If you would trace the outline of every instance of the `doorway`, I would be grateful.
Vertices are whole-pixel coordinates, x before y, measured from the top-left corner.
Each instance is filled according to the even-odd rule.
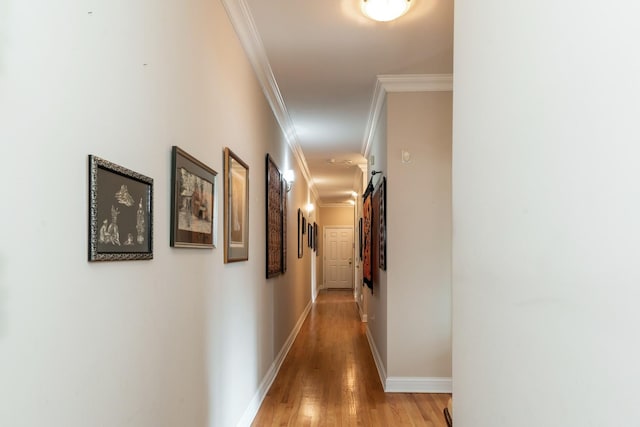
[[[323,250],[324,258],[324,282],[325,288],[334,289],[353,289],[354,266],[353,259],[353,250],[354,246],[353,233],[353,227],[345,226],[326,226],[324,229]]]

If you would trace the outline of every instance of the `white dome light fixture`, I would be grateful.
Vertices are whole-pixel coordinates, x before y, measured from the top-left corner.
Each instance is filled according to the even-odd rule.
[[[411,0],[361,0],[361,9],[364,15],[371,19],[382,22],[386,22],[394,20],[404,15],[409,9],[411,4]]]

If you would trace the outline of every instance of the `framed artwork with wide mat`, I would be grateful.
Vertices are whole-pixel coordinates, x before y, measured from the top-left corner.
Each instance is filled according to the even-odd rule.
[[[224,263],[244,261],[248,260],[249,246],[249,166],[227,147],[224,151]]]

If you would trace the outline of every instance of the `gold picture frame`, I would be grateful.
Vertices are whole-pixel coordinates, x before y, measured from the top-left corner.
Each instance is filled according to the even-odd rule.
[[[224,262],[227,263],[244,261],[248,260],[249,250],[249,166],[226,146],[224,152]]]

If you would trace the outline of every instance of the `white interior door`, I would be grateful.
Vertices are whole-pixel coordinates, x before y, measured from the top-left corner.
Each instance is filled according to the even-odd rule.
[[[353,227],[325,227],[324,250],[324,267],[325,287],[330,288],[353,289]]]

